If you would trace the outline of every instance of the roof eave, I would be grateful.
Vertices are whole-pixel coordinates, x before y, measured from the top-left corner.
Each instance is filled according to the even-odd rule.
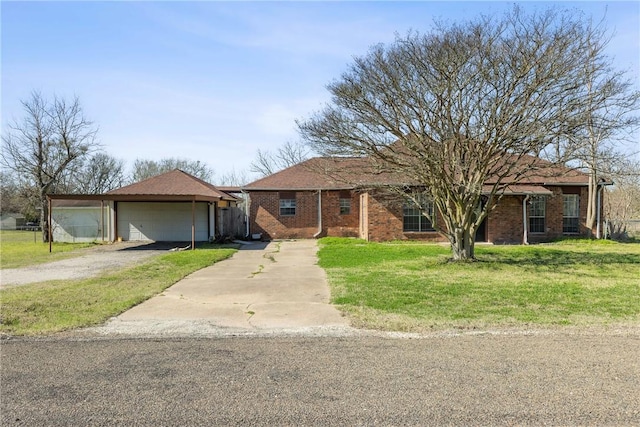
[[[194,201],[199,202],[216,202],[224,199],[219,196],[191,195],[177,195],[137,194],[107,194],[91,195],[69,194],[51,194],[46,196],[52,200],[85,200],[114,201],[151,202],[190,202]],[[236,199],[225,199],[232,201]]]
[[[356,186],[347,186],[329,187],[325,187],[322,186],[318,187],[303,187],[299,188],[285,187],[263,187],[251,188],[243,187],[242,192],[261,191],[315,191],[322,190],[320,191],[341,190],[351,190],[356,188]]]

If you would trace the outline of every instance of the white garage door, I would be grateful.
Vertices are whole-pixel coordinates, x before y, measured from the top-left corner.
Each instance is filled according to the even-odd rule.
[[[117,210],[117,226],[118,234],[123,240],[138,241],[191,241],[192,209],[192,203],[147,203],[119,202]],[[195,203],[195,241],[208,241],[208,203]]]

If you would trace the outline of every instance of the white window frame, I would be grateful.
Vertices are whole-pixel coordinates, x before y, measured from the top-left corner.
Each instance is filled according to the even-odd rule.
[[[580,230],[579,218],[580,212],[580,199],[578,194],[563,194],[563,234],[578,234]],[[570,231],[566,230],[570,229]]]
[[[546,196],[532,196],[529,201],[528,208],[528,232],[532,234],[542,234],[546,232]],[[534,229],[532,219],[537,220],[536,224],[539,228],[540,224],[540,218],[542,221],[542,228],[541,232],[537,226],[535,232]]]
[[[340,198],[339,201],[339,211],[340,215],[349,215],[351,212],[351,199],[349,198]]]
[[[279,215],[282,216],[295,216],[296,214],[296,199],[279,199]]]
[[[433,201],[424,196],[418,196],[417,201],[420,205],[416,205],[416,200],[409,198],[406,199],[403,205],[403,232],[428,232],[435,231],[434,205]],[[415,223],[415,218],[418,218],[416,227],[407,228],[407,218],[411,218]],[[425,216],[425,211],[428,216]]]

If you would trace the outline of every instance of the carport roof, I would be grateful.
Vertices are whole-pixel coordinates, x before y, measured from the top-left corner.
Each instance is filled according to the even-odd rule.
[[[214,186],[202,180],[179,169],[171,171],[103,194],[93,195],[48,195],[52,199],[95,200],[134,201],[207,201],[211,202],[223,200],[235,201],[237,198],[218,189]]]

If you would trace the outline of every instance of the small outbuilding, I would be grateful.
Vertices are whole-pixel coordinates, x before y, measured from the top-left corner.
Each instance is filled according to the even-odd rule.
[[[237,208],[239,199],[231,194],[220,190],[208,183],[179,169],[174,170],[103,194],[93,195],[49,195],[52,238],[57,241],[103,240],[110,241],[192,241],[192,246],[199,241],[208,241],[223,235],[233,235],[244,229],[244,213]]]
[[[26,222],[25,216],[19,213],[2,213],[0,216],[0,229],[5,230],[15,230],[25,226]]]

